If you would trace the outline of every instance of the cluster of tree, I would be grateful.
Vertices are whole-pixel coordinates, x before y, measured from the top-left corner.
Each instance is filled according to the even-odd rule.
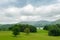
[[[20,32],[26,32],[24,33],[28,34],[31,32],[35,32],[33,33],[37,32],[37,28],[34,26],[27,24],[4,24],[2,25],[1,23],[0,27],[0,31],[12,31],[15,37],[16,36],[20,34]]]
[[[27,28],[29,28],[30,32],[37,32],[37,28],[34,26],[26,24],[15,24],[15,25],[9,28],[9,30],[12,30],[16,27],[18,27],[20,32],[25,32],[23,31]]]
[[[15,36],[19,35],[20,32],[26,32],[24,33],[28,34],[31,32],[35,32],[33,33],[37,32],[37,28],[31,25],[25,24],[15,24],[15,25],[9,28],[9,30],[13,31],[13,33]]]
[[[43,28],[44,30],[48,30],[48,35],[51,36],[60,36],[60,24],[55,24],[57,25],[48,25]]]

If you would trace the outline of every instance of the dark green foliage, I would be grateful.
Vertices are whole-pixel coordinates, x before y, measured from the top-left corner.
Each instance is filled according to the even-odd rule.
[[[28,26],[23,24],[22,26],[22,24],[18,27],[20,28],[20,32],[24,32],[24,29]]]
[[[19,30],[18,29],[14,29],[13,34],[16,38],[17,35],[19,35]]]
[[[56,24],[58,28],[60,28],[60,24]]]
[[[43,30],[48,30],[49,28],[49,26],[45,25],[47,26],[44,26]]]
[[[37,32],[37,28],[33,26],[30,27],[30,32]]]
[[[26,24],[24,25],[25,24],[18,26],[20,27],[20,31],[23,32],[24,32],[24,30],[28,27],[31,33],[32,32],[37,32],[37,28],[31,25]]]
[[[27,28],[25,28],[24,32],[27,34],[31,33],[30,32],[30,30],[27,26]]]
[[[43,29],[48,31],[48,35],[51,36],[60,36],[60,25],[58,24],[54,25],[47,25],[49,26],[46,25]]]
[[[13,34],[16,38],[17,34],[18,36],[20,32],[18,27],[17,26],[17,25],[14,26],[16,27],[12,29]]]
[[[48,35],[53,36],[60,36],[60,31],[56,29],[53,29],[49,31]]]
[[[35,27],[31,25],[25,24],[15,24],[14,26],[9,28],[11,30],[12,30],[14,36],[17,37],[15,36],[19,35],[19,32],[26,32],[24,33],[29,34],[31,32],[37,32],[37,31],[36,27]]]
[[[13,27],[9,27],[8,30],[12,30]]]
[[[25,24],[19,24],[15,24],[14,26],[9,28],[9,30],[13,30],[14,27],[15,29],[16,25],[17,25],[17,28],[18,27],[20,32],[25,32],[23,31],[27,28],[29,28],[30,32],[37,32],[37,28],[31,25]]]
[[[60,36],[60,27],[59,29],[57,25],[51,25],[49,30],[47,31],[49,31],[48,34],[48,35],[53,36]]]

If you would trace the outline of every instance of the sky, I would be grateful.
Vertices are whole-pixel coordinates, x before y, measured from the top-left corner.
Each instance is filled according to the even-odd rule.
[[[43,20],[50,21],[54,21],[60,19],[60,0],[0,0],[0,24],[8,24],[17,23],[23,21],[38,21]]]

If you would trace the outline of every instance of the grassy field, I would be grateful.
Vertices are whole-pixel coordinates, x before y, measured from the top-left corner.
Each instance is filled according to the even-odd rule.
[[[6,31],[0,31],[0,40],[60,40],[60,36],[56,37],[52,36],[48,36],[48,35],[47,31],[42,30],[38,30],[38,32],[36,33],[31,33],[28,35],[27,35],[24,33],[19,33],[21,34],[17,37],[13,37],[12,32]]]

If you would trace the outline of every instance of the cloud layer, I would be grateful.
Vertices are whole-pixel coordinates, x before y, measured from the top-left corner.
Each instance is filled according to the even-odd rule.
[[[38,0],[29,0],[31,1],[27,0],[7,0],[3,1],[5,0],[0,0],[0,23],[2,24],[15,23],[23,21],[36,21],[45,20],[50,21],[54,21],[58,19],[60,19],[60,0],[44,0],[46,1]]]

